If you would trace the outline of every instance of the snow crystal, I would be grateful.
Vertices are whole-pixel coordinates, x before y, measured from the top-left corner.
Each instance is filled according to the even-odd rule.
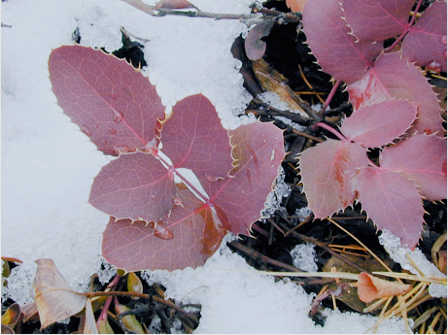
[[[296,267],[309,272],[314,272],[318,270],[318,267],[316,263],[316,257],[315,246],[309,242],[304,244],[298,244],[292,249],[290,253],[293,260],[293,265]]]
[[[409,260],[408,257],[415,263],[420,271],[427,277],[432,277],[445,278],[446,276],[440,272],[434,264],[428,261],[420,249],[416,248],[413,250],[402,246],[400,242],[400,238],[396,236],[386,229],[383,229],[379,239],[380,243],[385,249],[393,260],[401,265],[401,267],[419,276],[419,272],[414,267]],[[447,291],[446,286],[438,284],[431,284],[429,287],[429,294],[434,297],[447,297]]]
[[[296,209],[295,214],[296,215],[299,222],[301,222],[303,221],[313,213],[309,207],[301,207],[303,208]]]
[[[7,280],[7,285],[5,289],[5,295],[13,300],[22,306],[28,303],[33,302],[33,293],[32,284],[34,279],[34,275],[37,268],[37,265],[33,262],[28,262],[13,268]]]
[[[285,173],[282,167],[280,167],[278,175],[274,183],[274,187],[272,191],[268,194],[266,199],[264,208],[262,211],[262,217],[269,217],[273,215],[275,211],[279,209],[283,198],[289,196],[291,189],[289,185],[285,183],[284,179],[285,177]]]
[[[97,269],[98,278],[99,282],[103,285],[107,283],[114,277],[117,272],[116,268],[112,265],[107,262],[104,257],[99,257],[98,264],[98,271]]]

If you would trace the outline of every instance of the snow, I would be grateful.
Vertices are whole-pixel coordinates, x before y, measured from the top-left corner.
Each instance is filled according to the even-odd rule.
[[[315,246],[310,243],[306,243],[302,244],[297,244],[290,252],[291,256],[293,260],[293,265],[297,268],[301,269],[301,270],[310,272],[314,272],[318,271],[318,267],[316,263],[316,255]]]
[[[420,249],[416,248],[413,250],[402,246],[400,242],[400,238],[396,236],[386,229],[383,229],[379,240],[380,242],[391,257],[395,262],[400,264],[402,268],[409,271],[419,276],[419,269],[426,277],[445,278],[447,277],[439,271],[433,263],[428,261]],[[428,291],[431,296],[436,297],[447,297],[447,290],[445,285],[437,284],[430,284]],[[419,268],[417,270],[412,263],[412,262]]]
[[[63,113],[56,103],[48,77],[48,57],[51,50],[65,44],[72,44],[72,33],[78,26],[82,45],[104,47],[110,51],[121,46],[120,26],[124,26],[132,34],[150,41],[145,43],[145,56],[150,68],[142,72],[155,84],[164,104],[169,108],[185,96],[200,92],[206,95],[216,107],[225,127],[234,128],[242,122],[235,116],[243,111],[250,98],[242,86],[243,80],[239,73],[240,63],[231,56],[230,47],[239,33],[247,31],[247,27],[238,21],[172,17],[153,18],[117,0],[74,0],[70,1],[48,0],[2,1],[2,23],[13,26],[2,28],[3,47],[2,52],[2,182],[2,255],[22,259],[24,264],[12,270],[8,283],[8,295],[21,304],[31,300],[31,283],[36,267],[33,261],[39,258],[52,258],[58,268],[74,289],[84,290],[90,275],[99,269],[101,235],[108,220],[107,216],[90,206],[87,201],[91,184],[101,167],[109,161]],[[222,247],[203,267],[172,272],[158,271],[150,273],[150,280],[160,280],[168,289],[168,295],[183,301],[195,301],[202,304],[201,320],[198,332],[364,332],[377,320],[372,317],[329,312],[326,328],[315,327],[306,314],[312,297],[291,281],[276,280],[253,270],[237,255],[230,252],[223,242]],[[251,0],[235,0],[219,1],[193,0],[194,4],[204,10],[225,13],[248,13]],[[380,332],[404,332],[403,321],[389,320],[383,323]],[[107,266],[100,276],[104,282],[113,275],[114,269]]]

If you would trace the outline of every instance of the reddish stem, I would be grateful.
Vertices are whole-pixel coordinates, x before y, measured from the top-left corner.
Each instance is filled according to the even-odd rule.
[[[410,22],[407,25],[405,29],[399,37],[395,40],[393,44],[386,49],[385,48],[385,52],[388,52],[394,49],[394,47],[400,43],[404,37],[409,31],[411,27],[414,23],[416,19],[417,14],[422,2],[422,0],[419,0],[417,4],[414,12]]]
[[[158,154],[156,152],[155,157],[157,158],[164,164],[169,168],[171,168],[174,172],[182,181],[187,186],[196,193],[196,197],[201,198],[199,199],[205,203],[208,201],[198,189],[193,185],[181,174],[170,164]]]
[[[317,126],[318,126],[324,129],[325,129],[333,134],[339,139],[342,141],[347,141],[347,139],[341,134],[333,128],[322,122],[319,122],[314,125]]]
[[[330,92],[325,101],[321,111],[321,115],[323,118],[326,109],[329,105],[335,94],[341,82],[340,80],[337,80],[333,86]]]
[[[114,296],[112,296],[107,297],[107,298],[100,315],[98,318],[97,323],[97,327],[101,327],[100,326],[99,322],[107,319],[107,313],[110,307],[113,297]],[[121,275],[117,274],[107,287],[108,288],[112,288],[113,290],[118,283]]]

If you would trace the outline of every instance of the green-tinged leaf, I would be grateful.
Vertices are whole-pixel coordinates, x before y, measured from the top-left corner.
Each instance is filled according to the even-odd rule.
[[[114,334],[114,332],[109,323],[107,319],[100,319],[102,320],[98,320],[97,325],[98,330],[100,334]]]
[[[15,303],[8,307],[8,308],[3,315],[2,314],[1,321],[2,325],[5,325],[13,329],[18,321],[19,321],[21,315],[21,311],[20,306],[16,303]]]
[[[143,334],[145,333],[143,328],[134,315],[129,314],[122,317],[121,316],[121,320],[124,326],[135,333],[139,334]],[[118,300],[115,300],[115,309],[117,314],[121,314],[129,311],[131,310],[127,307],[118,303]],[[120,315],[117,316],[120,317]]]
[[[140,279],[134,272],[130,272],[128,275],[127,280],[127,288],[129,292],[143,293],[143,287],[142,283]],[[137,299],[138,299],[138,297],[134,297]]]

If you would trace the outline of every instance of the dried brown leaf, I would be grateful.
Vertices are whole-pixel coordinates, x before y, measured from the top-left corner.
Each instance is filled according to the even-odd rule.
[[[368,273],[364,272],[360,273],[357,285],[358,289],[358,295],[361,301],[368,303],[380,298],[393,296],[397,295],[401,295],[409,290],[411,286],[409,285],[398,282],[394,282],[377,278],[368,274]]]

